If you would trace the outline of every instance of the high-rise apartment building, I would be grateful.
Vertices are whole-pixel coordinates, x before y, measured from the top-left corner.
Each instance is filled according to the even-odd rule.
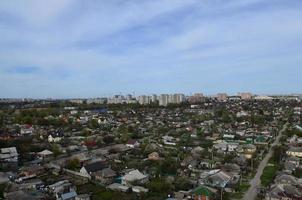
[[[152,103],[156,103],[158,99],[156,94],[153,94],[151,97],[151,101]]]
[[[226,93],[218,93],[217,96],[217,100],[220,101],[227,101],[227,97],[228,97]]]
[[[252,94],[248,92],[242,92],[244,93],[239,93],[239,97],[240,96],[242,100],[248,100],[252,99]]]
[[[149,104],[151,100],[151,98],[150,97],[145,95],[142,95],[138,97],[138,100],[139,104],[144,105]]]
[[[204,101],[204,95],[201,93],[195,93],[194,95],[189,97],[188,99],[189,103],[200,103]]]
[[[169,102],[168,99],[169,101],[169,95],[167,94],[163,94],[159,95],[159,105],[162,106],[167,106]]]

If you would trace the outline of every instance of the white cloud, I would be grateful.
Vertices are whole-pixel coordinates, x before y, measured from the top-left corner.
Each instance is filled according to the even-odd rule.
[[[91,92],[97,91],[97,84],[103,84],[101,80],[106,80],[106,87],[136,87],[144,90],[151,80],[157,80],[156,89],[160,88],[161,83],[170,87],[181,87],[191,77],[190,84],[202,83],[207,86],[206,81],[197,79],[196,74],[206,74],[208,78],[212,73],[224,77],[224,72],[235,74],[244,71],[257,72],[261,67],[272,69],[278,62],[285,63],[295,58],[302,49],[297,44],[302,41],[301,10],[302,5],[286,3],[280,0],[276,0],[272,3],[264,0],[225,1],[221,0],[191,0],[125,1],[59,1],[31,1],[0,1],[0,71],[17,66],[32,66],[41,68],[41,73],[37,75],[1,75],[0,79],[6,81],[9,85],[16,86],[15,92],[21,89],[17,84],[18,80],[27,82],[36,92],[40,86],[39,82],[43,81],[44,85],[55,86],[62,85],[67,88],[73,88],[73,85],[88,87],[92,85]],[[56,71],[72,75],[59,80],[54,77]],[[105,78],[98,80],[97,74],[104,74]],[[0,91],[9,92],[2,84]],[[88,43],[88,47],[80,46],[81,42]],[[136,86],[138,79],[143,83]],[[181,80],[178,84],[173,80]],[[101,88],[107,91],[111,88]]]

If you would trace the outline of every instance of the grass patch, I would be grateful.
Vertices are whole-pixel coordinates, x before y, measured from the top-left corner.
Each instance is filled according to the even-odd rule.
[[[247,191],[250,185],[248,184],[250,183],[242,183],[239,187],[239,192],[242,192],[240,193]]]
[[[269,186],[272,182],[274,179],[277,172],[279,168],[277,165],[269,165],[264,168],[263,173],[260,178],[261,180],[261,185],[265,187]]]
[[[244,193],[248,190],[249,186],[250,186],[248,182],[244,182],[239,186],[238,187],[238,191],[237,191],[234,193],[229,193],[229,197],[232,199],[242,199],[244,195]]]

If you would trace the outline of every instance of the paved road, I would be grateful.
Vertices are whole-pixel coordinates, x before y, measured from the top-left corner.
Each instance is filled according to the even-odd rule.
[[[257,172],[254,177],[250,182],[250,186],[248,190],[245,194],[243,198],[243,200],[253,200],[256,198],[257,194],[257,187],[258,189],[261,185],[260,176],[261,178],[262,173],[273,153],[273,149],[272,147],[278,144],[283,132],[284,132],[287,126],[287,124],[285,124],[282,129],[283,130],[280,130],[278,135],[269,150],[269,151],[261,162],[258,167]]]

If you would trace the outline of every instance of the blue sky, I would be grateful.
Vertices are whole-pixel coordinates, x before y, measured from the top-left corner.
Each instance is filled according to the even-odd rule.
[[[0,97],[29,97],[38,98],[51,97],[58,98],[107,96],[120,93],[152,94],[182,92],[187,94],[198,92],[209,94],[224,92],[232,94],[245,91],[262,94],[275,93],[301,93],[302,55],[302,0],[126,0],[93,0],[89,1],[67,0],[1,0],[0,8]]]

